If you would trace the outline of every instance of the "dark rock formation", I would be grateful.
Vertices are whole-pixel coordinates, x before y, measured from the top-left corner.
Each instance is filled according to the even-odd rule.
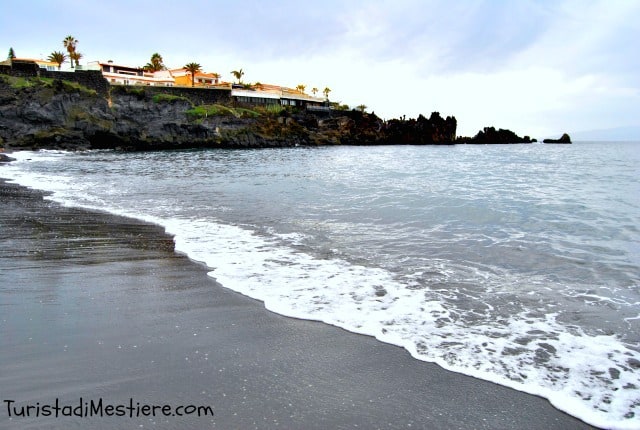
[[[226,96],[206,90],[190,88],[177,91],[164,91],[161,87],[109,86],[105,81],[96,87],[55,79],[28,76],[23,76],[0,75],[0,144],[9,149],[36,149],[41,148],[74,150],[93,149],[148,150],[191,148],[250,148],[331,145],[433,145],[463,143],[528,143],[532,141],[527,135],[523,139],[510,131],[488,127],[472,138],[456,138],[457,120],[452,116],[442,117],[435,111],[427,118],[383,120],[373,113],[337,110],[317,112],[302,109],[284,110],[277,114],[256,106],[236,106]],[[102,85],[106,83],[108,90],[105,96]],[[68,74],[53,74],[57,77]]]
[[[461,137],[456,140],[456,143],[475,144],[506,144],[529,143],[535,142],[535,138],[533,141],[529,136],[520,137],[512,131],[504,129],[499,129],[497,130],[493,127],[486,127],[480,131],[473,138],[465,137]]]
[[[266,112],[243,115],[238,113],[248,110],[226,108],[229,104],[215,105],[222,107],[213,115],[204,114],[196,109],[204,107],[193,103],[193,94],[162,93],[158,88],[112,86],[107,98],[88,87],[64,81],[36,78],[26,81],[21,77],[0,76],[0,142],[9,148],[96,149],[114,148],[128,150],[143,150],[177,148],[248,148],[308,145],[449,144],[455,141],[457,121],[452,117],[442,118],[436,111],[428,119],[421,115],[417,119],[384,121],[372,113],[353,111],[335,111],[319,114],[303,110],[295,111],[283,110],[279,115]]]
[[[567,133],[565,133],[558,139],[545,139],[544,138],[543,143],[557,144],[570,144],[572,143],[570,137]]]
[[[414,144],[418,145],[431,144],[451,144],[455,143],[456,137],[457,122],[454,116],[443,119],[438,112],[433,112],[428,120],[420,114],[416,120],[393,119],[387,122],[384,127],[385,139],[385,143],[390,144]]]
[[[15,159],[4,154],[0,153],[0,163],[5,163],[13,161],[15,161]]]

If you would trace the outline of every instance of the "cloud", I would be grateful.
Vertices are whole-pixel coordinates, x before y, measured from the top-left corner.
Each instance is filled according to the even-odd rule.
[[[5,0],[0,21],[0,38],[19,55],[36,56],[62,49],[62,38],[73,33],[86,60],[110,60],[139,66],[147,62],[153,52],[160,52],[170,67],[179,67],[191,61],[199,62],[205,70],[221,73],[224,79],[231,79],[230,70],[243,67],[247,82],[259,81],[294,86],[302,82],[309,88],[330,86],[334,100],[353,105],[364,103],[386,118],[403,115],[412,116],[438,111],[445,115],[456,115],[463,134],[473,134],[483,126],[508,127],[521,134],[544,135],[565,131],[639,124],[640,57],[637,53],[637,42],[640,38],[640,2],[618,0],[468,0],[452,2],[445,0],[393,0],[300,2],[288,0],[270,2],[242,0],[224,3],[192,0],[186,4],[145,0],[112,0],[108,2],[88,3],[80,0],[32,1],[27,9],[21,0]]]

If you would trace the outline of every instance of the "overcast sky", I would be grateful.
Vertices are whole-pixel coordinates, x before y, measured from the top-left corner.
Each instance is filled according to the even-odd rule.
[[[97,60],[137,66],[145,65],[155,51],[162,55],[167,66],[179,68],[192,61],[202,64],[204,71],[220,73],[226,81],[234,79],[229,71],[244,68],[244,81],[296,86],[331,88],[330,99],[354,106],[363,104],[385,119],[436,112],[458,118],[458,135],[473,135],[484,126],[508,128],[519,134],[542,138],[567,132],[624,127],[640,127],[640,0],[412,0],[232,1],[191,0],[171,1],[108,0],[99,2],[80,0],[2,0],[0,19],[0,50],[13,47],[18,57],[46,57],[54,50],[64,50],[62,41],[68,34],[77,37],[84,62]]]

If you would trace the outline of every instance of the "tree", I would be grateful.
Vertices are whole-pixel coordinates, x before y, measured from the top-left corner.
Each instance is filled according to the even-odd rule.
[[[13,48],[11,47],[9,50],[8,55],[8,59],[12,59],[16,58],[16,56]]]
[[[325,87],[323,91],[323,93],[328,100],[328,96],[331,91],[331,89],[327,87]]]
[[[263,88],[263,84],[260,82],[256,82],[254,85],[254,87],[258,89],[258,90],[262,90]]]
[[[163,70],[167,69],[166,68],[166,67],[163,63],[163,57],[157,52],[151,55],[150,62],[146,64],[143,68],[145,71],[150,72],[155,72]]]
[[[241,69],[232,71],[231,72],[238,81],[238,85],[239,83],[240,85],[242,76],[245,74],[242,68]]]
[[[83,54],[79,52],[75,51],[69,55],[69,58],[72,63],[72,65],[74,61],[77,68],[79,65],[79,61],[82,57],[83,59]]]
[[[361,111],[363,114],[367,108],[367,106],[363,104],[361,104],[357,106],[357,109]]]
[[[218,84],[219,80],[221,77],[221,75],[217,73],[212,73],[212,77],[214,78],[215,82],[215,84]]]
[[[192,87],[194,87],[195,78],[195,74],[200,71],[201,71],[201,65],[197,63],[193,62],[192,62],[185,65],[184,68],[187,71],[191,74]]]
[[[311,91],[313,94],[315,96],[319,90],[317,89],[319,88],[314,87]]]
[[[79,42],[73,36],[69,35],[63,40],[63,44],[69,54],[69,58],[71,59],[71,66],[73,69],[74,65],[73,60],[73,56],[76,51],[76,47]]]
[[[302,84],[298,84],[300,85],[297,85],[296,90],[301,91],[299,92],[304,93],[306,86]]]
[[[349,105],[345,104],[341,104],[341,102],[332,102],[330,103],[331,109],[343,111],[346,111],[350,109]]]
[[[67,55],[62,52],[59,51],[55,51],[51,53],[47,59],[48,59],[48,61],[54,62],[58,64],[58,69],[60,70],[61,68],[61,64],[65,62],[67,59]]]

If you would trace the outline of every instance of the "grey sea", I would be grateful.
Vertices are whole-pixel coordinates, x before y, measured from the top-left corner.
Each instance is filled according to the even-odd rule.
[[[157,224],[174,236],[177,251],[208,266],[209,275],[227,288],[264,302],[266,308],[281,315],[324,322],[404,348],[417,360],[432,362],[451,370],[546,398],[557,408],[600,428],[640,429],[640,142],[578,142],[571,145],[403,146],[297,148],[233,151],[220,150],[125,153],[104,151],[73,153],[47,151],[13,153],[18,160],[0,168],[0,175],[18,184],[49,192],[48,198],[68,206],[93,209]]]

